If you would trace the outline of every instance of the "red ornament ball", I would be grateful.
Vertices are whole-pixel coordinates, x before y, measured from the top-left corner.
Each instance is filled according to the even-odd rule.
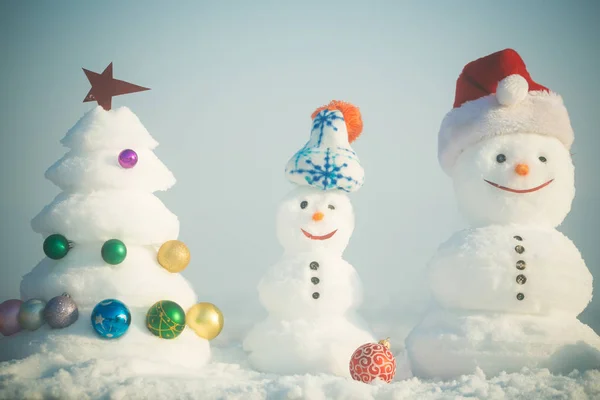
[[[383,340],[378,343],[368,343],[361,346],[354,352],[349,363],[350,373],[353,379],[365,383],[369,383],[378,378],[388,383],[394,378],[396,371],[396,361],[393,355],[389,349],[390,346],[388,340]]]

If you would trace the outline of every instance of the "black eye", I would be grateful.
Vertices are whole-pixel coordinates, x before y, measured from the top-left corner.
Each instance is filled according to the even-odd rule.
[[[541,157],[540,155],[539,160],[544,163],[547,162],[547,161],[546,157],[542,156]]]
[[[301,209],[304,209],[308,206],[308,202],[306,201],[302,201],[300,204]]]
[[[506,156],[503,154],[498,154],[496,158],[496,160],[498,163],[502,163],[506,161]]]
[[[328,208],[332,210],[335,210],[335,206],[331,205],[328,205]]]

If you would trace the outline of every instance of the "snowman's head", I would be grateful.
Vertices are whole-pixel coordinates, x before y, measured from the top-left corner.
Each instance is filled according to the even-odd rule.
[[[474,225],[497,224],[532,224],[555,227],[561,224],[570,209],[575,192],[574,181],[574,168],[569,152],[561,142],[554,137],[528,133],[495,136],[481,141],[467,148],[459,155],[451,172],[457,201],[463,215]]]
[[[277,219],[277,234],[280,242],[286,251],[291,252],[326,251],[340,254],[345,250],[354,229],[354,216],[352,204],[346,194],[339,190],[323,190],[307,186],[299,186],[293,190],[284,198],[279,207]]]

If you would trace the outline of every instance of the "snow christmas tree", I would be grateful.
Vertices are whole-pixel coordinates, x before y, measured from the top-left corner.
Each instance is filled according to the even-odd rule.
[[[455,107],[443,120],[439,134],[439,159],[444,170],[453,180],[457,203],[472,228],[458,232],[441,246],[429,265],[431,290],[438,304],[407,337],[406,346],[414,375],[421,377],[450,379],[474,372],[479,367],[488,377],[504,372],[519,372],[523,368],[548,368],[551,372],[567,374],[576,369],[600,368],[600,338],[592,329],[576,319],[592,299],[592,277],[575,245],[556,229],[568,214],[575,194],[574,169],[569,151],[574,137],[567,110],[560,96],[532,80],[521,57],[513,50],[507,49],[476,60],[466,65],[457,81]]]
[[[17,303],[1,312],[3,335],[14,335],[3,339],[2,359],[21,358],[33,353],[56,352],[73,361],[119,356],[164,366],[196,368],[208,362],[210,355],[209,341],[220,332],[224,321],[218,309],[209,303],[197,303],[197,296],[188,282],[178,273],[189,265],[190,255],[186,245],[178,240],[179,219],[152,193],[169,189],[175,182],[174,176],[153,152],[158,145],[132,111],[125,107],[111,110],[111,97],[148,89],[112,79],[112,64],[101,74],[85,71],[93,87],[84,101],[97,101],[99,106],[86,113],[60,142],[69,149],[68,153],[47,170],[46,177],[63,191],[32,220],[32,228],[45,237],[44,250],[47,256],[21,281],[21,305],[16,313]]]
[[[355,312],[362,300],[362,286],[356,270],[341,257],[354,230],[354,211],[347,193],[357,191],[363,185],[364,171],[350,144],[362,132],[362,121],[359,109],[345,102],[334,101],[314,112],[310,139],[303,148],[294,155],[286,167],[286,177],[297,186],[282,200],[277,217],[277,236],[285,251],[281,260],[270,268],[259,284],[258,291],[261,303],[269,313],[268,318],[254,326],[243,343],[253,366],[259,370],[287,374],[310,373],[329,373],[341,376],[350,376],[349,363],[353,353],[359,346],[374,341],[364,322]]]

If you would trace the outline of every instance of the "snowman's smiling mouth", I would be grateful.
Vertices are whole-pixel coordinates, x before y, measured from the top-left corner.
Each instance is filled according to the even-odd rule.
[[[312,240],[326,240],[332,237],[337,231],[337,229],[325,235],[320,236],[314,235],[306,231],[301,228],[302,233],[308,238]]]
[[[552,183],[554,179],[552,179],[536,187],[528,189],[513,189],[508,187],[502,186],[498,184],[484,179],[484,181],[493,186],[499,189],[504,190],[510,192],[521,194],[534,192],[543,188],[547,186],[551,183]]]

